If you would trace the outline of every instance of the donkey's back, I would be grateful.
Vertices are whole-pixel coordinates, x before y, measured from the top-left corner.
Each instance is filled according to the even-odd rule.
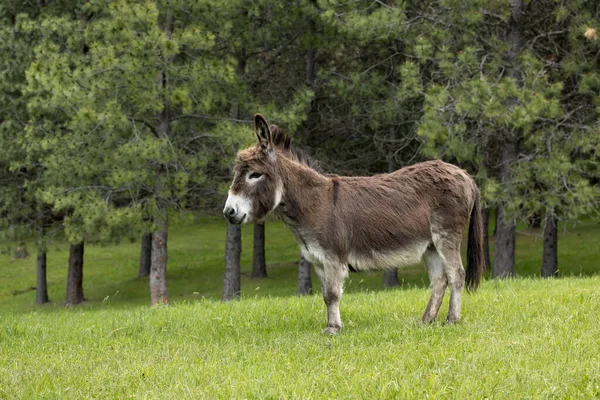
[[[392,173],[366,177],[333,177],[331,188],[331,216],[316,230],[319,234],[318,241],[325,245],[330,251],[339,255],[341,262],[352,265],[356,269],[379,269],[394,268],[417,263],[421,260],[427,249],[443,238],[454,236],[454,240],[460,240],[467,224],[478,190],[471,177],[463,170],[453,165],[440,161],[429,161],[400,169]]]

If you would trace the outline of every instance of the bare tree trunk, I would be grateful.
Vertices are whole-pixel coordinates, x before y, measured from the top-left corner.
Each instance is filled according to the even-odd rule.
[[[484,267],[485,271],[489,271],[491,267],[491,263],[489,243],[489,226],[490,208],[485,207],[482,211],[483,225],[483,237],[484,259]]]
[[[557,231],[557,217],[550,211],[546,213],[543,236],[543,254],[541,274],[544,278],[558,277],[558,265],[557,250],[558,244]]]
[[[150,232],[143,234],[141,240],[141,252],[139,266],[138,277],[141,278],[146,277],[150,275],[151,263],[152,246],[153,234]]]
[[[265,256],[265,225],[262,223],[255,223],[254,226],[253,257],[253,262],[251,274],[251,279],[259,279],[266,278],[267,274]]]
[[[47,290],[47,276],[46,269],[47,265],[46,258],[46,252],[39,249],[37,256],[37,276],[36,293],[35,304],[44,304],[49,302]]]
[[[383,275],[383,285],[387,287],[395,287],[400,285],[400,283],[398,279],[398,270],[396,267],[396,269],[385,271]]]
[[[504,221],[504,205],[498,207],[498,218],[497,233],[495,239],[495,249],[493,269],[493,278],[505,278],[514,276],[515,272],[515,265],[514,261],[515,257],[515,244],[516,226],[513,221]]]
[[[168,219],[166,210],[158,210],[155,219],[155,224],[156,230],[153,235],[151,254],[151,260],[150,277],[149,281],[151,298],[151,305],[166,304],[169,302],[166,275],[168,256]]]
[[[70,245],[70,250],[68,270],[67,290],[66,293],[65,305],[74,305],[79,304],[85,300],[82,286],[83,278],[84,242]]]
[[[297,291],[298,296],[302,296],[312,294],[311,263],[301,255],[299,263],[298,286],[298,293]]]
[[[222,300],[226,301],[239,298],[241,290],[240,261],[242,248],[241,241],[241,227],[238,225],[227,224],[226,248],[225,255],[225,271],[224,286]]]

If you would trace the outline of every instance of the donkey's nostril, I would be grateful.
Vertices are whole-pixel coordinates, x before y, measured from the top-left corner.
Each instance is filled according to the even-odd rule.
[[[225,217],[229,217],[233,216],[236,212],[234,208],[232,207],[226,207],[223,212],[223,213]]]

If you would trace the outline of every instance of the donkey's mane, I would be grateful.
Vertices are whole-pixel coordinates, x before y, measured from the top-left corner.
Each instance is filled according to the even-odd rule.
[[[276,125],[271,125],[270,127],[273,145],[284,152],[296,161],[320,173],[323,172],[319,161],[312,157],[304,150],[291,144],[291,138],[286,134]]]

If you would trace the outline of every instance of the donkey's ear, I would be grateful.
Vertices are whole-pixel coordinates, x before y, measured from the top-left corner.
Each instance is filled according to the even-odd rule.
[[[271,131],[267,122],[265,118],[260,114],[255,114],[254,118],[255,124],[255,132],[257,136],[258,142],[262,149],[266,150],[272,147],[272,136]]]

